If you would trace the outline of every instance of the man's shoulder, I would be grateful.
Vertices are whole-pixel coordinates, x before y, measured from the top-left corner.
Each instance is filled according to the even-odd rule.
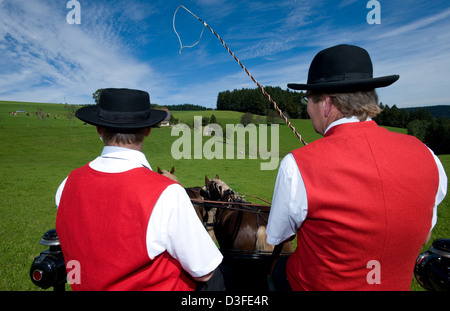
[[[156,183],[163,184],[168,186],[172,184],[178,184],[177,182],[163,175],[153,171],[152,170],[145,167],[141,167],[143,168],[137,168],[132,170],[134,173],[142,175],[143,177],[151,180]]]

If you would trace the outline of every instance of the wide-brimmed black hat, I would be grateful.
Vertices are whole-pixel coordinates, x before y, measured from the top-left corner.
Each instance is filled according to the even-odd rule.
[[[119,130],[127,130],[144,128],[153,126],[164,120],[167,116],[167,112],[162,110],[150,109],[150,97],[148,93],[140,90],[108,88],[101,91],[98,105],[88,106],[78,109],[75,114],[79,119],[90,124],[103,127]]]
[[[320,92],[348,92],[365,91],[390,85],[399,79],[399,75],[392,75],[374,78],[373,75],[373,68],[371,59],[368,53],[365,49],[351,45],[338,45],[326,49],[319,52],[314,58],[309,69],[307,84],[298,84],[294,83],[288,84],[289,88],[297,90],[308,90]]]

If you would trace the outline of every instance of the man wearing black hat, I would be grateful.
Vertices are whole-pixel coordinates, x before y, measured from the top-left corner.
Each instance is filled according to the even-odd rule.
[[[297,90],[307,90],[308,110],[315,130],[324,137],[290,153],[281,162],[274,191],[267,233],[267,242],[276,245],[297,236],[297,248],[286,262],[278,262],[274,270],[274,279],[281,285],[294,290],[410,290],[415,260],[437,221],[437,206],[445,197],[447,189],[447,178],[441,163],[431,150],[414,137],[391,132],[378,126],[372,119],[380,112],[375,88],[388,86],[398,79],[397,75],[373,78],[371,60],[367,51],[359,47],[348,45],[338,45],[319,52],[312,61],[309,71],[307,84],[287,84],[291,88]]]
[[[68,275],[79,273],[75,282],[69,282],[74,290],[195,290],[199,281],[205,289],[205,282],[214,280],[217,290],[222,282],[220,272],[213,273],[222,260],[222,256],[197,217],[189,198],[182,186],[163,176],[152,171],[150,165],[142,151],[143,139],[150,134],[151,127],[162,121],[168,114],[164,111],[150,109],[150,100],[148,92],[126,89],[103,89],[98,105],[81,108],[75,113],[78,118],[97,127],[97,131],[105,146],[100,156],[88,164],[71,172],[58,189],[56,196],[57,211],[56,228],[66,263],[78,262],[79,271],[71,271],[68,264]]]

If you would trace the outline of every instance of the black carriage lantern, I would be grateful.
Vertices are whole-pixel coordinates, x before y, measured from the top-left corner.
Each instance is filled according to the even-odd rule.
[[[44,233],[39,243],[50,248],[41,252],[40,255],[35,258],[30,269],[30,277],[33,283],[41,288],[46,289],[53,286],[55,291],[64,291],[66,280],[66,272],[64,259],[57,234],[55,229],[51,229]]]
[[[433,242],[429,250],[426,251],[419,255],[416,261],[414,272],[415,278],[422,287],[428,290],[435,291],[450,291],[450,239],[438,239]]]

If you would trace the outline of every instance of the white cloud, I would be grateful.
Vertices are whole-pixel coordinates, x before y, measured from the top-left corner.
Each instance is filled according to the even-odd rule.
[[[150,66],[135,59],[126,43],[122,41],[120,31],[126,31],[113,26],[113,15],[108,15],[108,7],[95,7],[90,13],[89,6],[82,8],[83,16],[100,16],[96,18],[83,18],[81,25],[68,25],[65,19],[67,12],[52,3],[28,1],[9,1],[1,3],[0,14],[0,37],[3,69],[0,75],[0,95],[3,99],[58,102],[66,101],[70,103],[79,104],[93,103],[91,95],[97,88],[108,87],[155,88],[165,80]],[[134,19],[143,19],[145,15],[135,15],[136,11],[130,10]]]
[[[346,7],[353,4],[354,3],[358,1],[359,0],[342,0],[339,4],[338,6],[341,8]]]
[[[448,8],[443,11],[431,16],[412,21],[406,25],[396,28],[391,31],[389,31],[378,36],[378,39],[381,39],[391,37],[398,37],[404,34],[411,33],[413,31],[417,31],[440,21],[446,19],[450,16],[450,8]]]

